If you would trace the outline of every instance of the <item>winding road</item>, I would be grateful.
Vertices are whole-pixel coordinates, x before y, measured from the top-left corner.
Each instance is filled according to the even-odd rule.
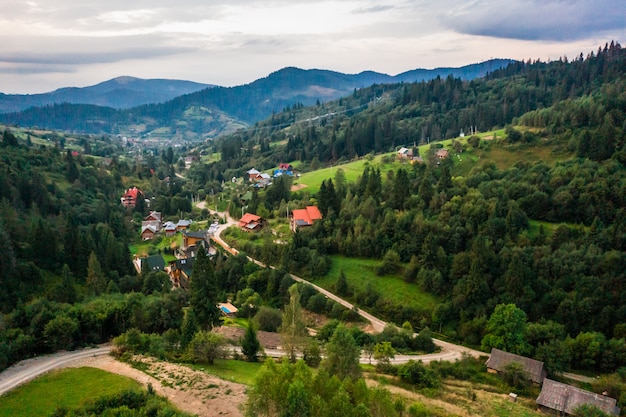
[[[75,351],[62,351],[54,354],[41,356],[25,360],[13,365],[0,373],[0,396],[16,387],[33,379],[42,374],[54,369],[62,368],[76,361],[84,358],[105,355],[109,354],[111,348],[110,345],[104,345],[96,348],[88,348]]]
[[[489,356],[489,354],[462,346],[437,339],[432,340],[441,350],[437,353],[422,355],[397,355],[391,363],[404,363],[411,359],[416,360],[421,360],[425,363],[433,361],[442,360],[453,361],[461,358],[465,355],[476,357],[485,356]],[[237,250],[226,243],[220,236],[222,231],[229,227],[239,223],[224,212],[217,212],[209,209],[210,213],[215,214],[225,219],[226,223],[220,225],[217,230],[211,237],[213,241],[221,246],[227,251],[232,254],[239,254]],[[339,303],[348,309],[354,309],[354,305],[329,291],[293,274],[290,274],[295,281],[308,284],[327,297]],[[361,309],[356,309],[359,315],[370,322],[376,332],[381,332],[388,324],[388,323]],[[268,267],[265,264],[248,256],[249,260],[262,267]],[[206,202],[201,202],[196,205],[201,208],[206,208]],[[274,268],[271,264],[269,268]]]

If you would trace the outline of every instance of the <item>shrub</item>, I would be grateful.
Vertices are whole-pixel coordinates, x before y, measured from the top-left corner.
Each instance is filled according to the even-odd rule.
[[[419,388],[434,388],[439,386],[440,382],[439,378],[436,372],[426,366],[420,361],[409,360],[411,361],[398,367],[398,374],[402,380],[418,387]]]
[[[277,309],[269,308],[271,307],[262,306],[257,313],[254,318],[255,323],[257,328],[261,331],[276,332],[280,326],[282,322],[281,312]]]

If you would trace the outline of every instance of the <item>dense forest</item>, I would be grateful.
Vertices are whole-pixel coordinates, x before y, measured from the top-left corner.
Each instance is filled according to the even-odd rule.
[[[296,233],[289,246],[273,245],[268,239],[262,246],[246,244],[245,249],[268,262],[279,264],[313,278],[325,275],[329,268],[328,255],[337,254],[355,258],[381,258],[381,276],[395,272],[443,300],[434,311],[418,311],[392,303],[370,289],[359,293],[341,288],[359,305],[372,308],[398,324],[407,320],[417,327],[426,325],[477,346],[486,334],[488,318],[497,305],[512,303],[525,312],[529,322],[526,353],[545,361],[551,369],[583,368],[613,370],[626,364],[626,212],[626,133],[624,52],[617,43],[593,53],[570,62],[516,64],[483,80],[464,83],[450,79],[397,87],[403,93],[395,99],[396,107],[363,111],[347,121],[306,128],[316,139],[297,136],[282,148],[272,148],[271,157],[289,160],[290,151],[318,149],[319,161],[332,161],[332,149],[341,150],[338,155],[349,157],[325,133],[340,139],[357,126],[365,127],[379,117],[390,118],[395,113],[404,115],[396,120],[407,120],[407,102],[422,123],[413,133],[418,138],[422,127],[431,133],[438,120],[470,120],[451,116],[494,109],[493,117],[475,115],[481,129],[515,120],[519,128],[506,127],[506,136],[494,142],[471,138],[458,150],[502,146],[513,152],[541,147],[576,156],[559,162],[525,161],[501,170],[488,161],[461,177],[454,177],[454,163],[450,158],[439,162],[423,154],[426,164],[407,165],[383,175],[376,166],[366,167],[357,183],[347,184],[342,174],[324,182],[315,199],[325,217],[312,229]],[[249,207],[284,211],[276,190],[254,193]],[[364,149],[388,150],[396,134],[382,135],[377,143],[376,128],[353,135],[368,144]],[[482,90],[492,98],[472,104],[473,91]],[[257,164],[263,161],[263,146],[249,149],[255,152]],[[235,161],[244,162],[235,156],[231,161],[221,161],[222,168]],[[221,149],[240,139],[236,137],[226,140]],[[455,111],[456,102],[464,103],[463,110]],[[440,110],[429,114],[433,105]],[[514,106],[509,112],[505,102]],[[456,132],[465,125],[455,125]]]

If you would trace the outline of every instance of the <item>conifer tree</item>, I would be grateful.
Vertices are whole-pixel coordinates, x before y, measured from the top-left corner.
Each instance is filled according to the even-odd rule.
[[[244,336],[241,341],[242,352],[246,357],[248,361],[252,362],[256,362],[258,358],[259,351],[261,350],[261,346],[259,341],[257,337],[257,333],[253,323],[249,322],[245,332]]]

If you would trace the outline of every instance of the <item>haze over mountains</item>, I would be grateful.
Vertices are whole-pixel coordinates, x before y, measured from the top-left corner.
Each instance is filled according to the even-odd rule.
[[[198,133],[199,129],[214,135],[261,120],[296,103],[307,105],[334,100],[352,93],[356,89],[378,84],[423,81],[451,75],[466,80],[481,77],[489,72],[506,66],[513,61],[508,59],[495,59],[484,62],[455,68],[417,69],[392,76],[371,71],[365,71],[358,74],[349,74],[317,69],[306,70],[290,67],[282,69],[249,84],[235,87],[221,87],[187,81],[154,79],[146,80],[130,77],[120,77],[86,88],[64,88],[48,93],[32,95],[0,95],[0,121],[23,126],[78,131],[88,133],[121,133],[110,128],[112,124],[124,127],[137,122],[137,118],[150,118],[151,122],[143,133],[169,125],[176,119],[180,119],[190,108],[194,108],[192,117]],[[131,116],[126,109],[134,108]]]
[[[213,87],[213,85],[181,80],[157,79],[143,79],[127,76],[121,76],[92,86],[84,87],[69,87],[61,88],[51,92],[39,94],[16,94],[8,95],[0,93],[0,113],[17,112],[30,107],[35,107],[58,103],[89,104],[120,109],[130,108],[145,104],[165,102],[178,96],[198,91],[205,88]]]

